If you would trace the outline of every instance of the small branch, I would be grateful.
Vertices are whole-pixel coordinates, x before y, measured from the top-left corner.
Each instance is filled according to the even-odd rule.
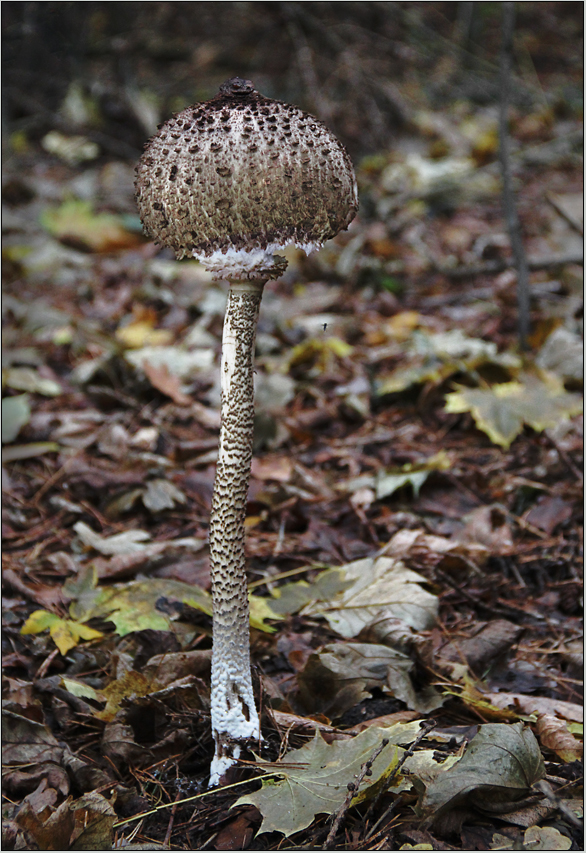
[[[549,801],[555,809],[559,811],[571,824],[581,829],[582,829],[582,822],[565,804],[556,794],[549,783],[545,780],[541,780],[534,785]]]
[[[518,327],[520,349],[528,350],[528,341],[530,317],[528,267],[512,184],[509,146],[508,123],[508,108],[510,91],[515,13],[515,2],[503,2],[502,7],[502,42],[500,72],[499,135],[499,154],[501,166],[503,186],[503,204],[517,275]]]
[[[374,812],[382,796],[394,782],[408,758],[412,756],[415,750],[421,742],[437,725],[436,720],[430,719],[421,727],[422,728],[414,741],[402,755],[396,766],[385,780],[376,798],[370,806],[365,816],[365,821]],[[395,805],[394,803],[374,825],[366,837],[371,837],[377,829],[380,824],[387,818]]]
[[[436,267],[437,271],[452,279],[458,279],[483,275],[493,275],[515,267],[515,261],[511,259],[502,259],[475,265],[455,267],[450,268],[441,266]],[[568,264],[584,265],[584,257],[582,252],[572,252],[574,253],[527,258],[527,266],[529,270],[547,269]]]
[[[383,738],[380,745],[373,752],[370,759],[362,764],[360,771],[356,777],[356,781],[348,783],[348,792],[343,803],[336,813],[331,827],[327,837],[322,847],[323,851],[331,849],[336,836],[354,797],[365,777],[372,774],[371,766],[389,742],[388,738]]]
[[[554,208],[570,225],[580,236],[584,235],[583,221],[573,215],[573,213],[560,203],[559,199],[553,193],[547,192],[545,197]]]

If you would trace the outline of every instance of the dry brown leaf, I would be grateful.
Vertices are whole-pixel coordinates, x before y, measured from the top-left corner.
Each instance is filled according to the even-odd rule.
[[[569,763],[581,760],[583,755],[583,744],[572,735],[568,730],[567,725],[565,720],[561,720],[550,714],[541,714],[538,719],[536,726],[536,732],[538,735],[542,746],[553,751],[564,761]]]
[[[171,373],[167,365],[162,363],[158,368],[145,360],[142,365],[144,372],[152,385],[179,405],[184,406],[190,405],[193,400],[181,390],[181,382],[179,377]]]
[[[583,708],[579,704],[543,697],[536,697],[522,694],[510,693],[487,693],[484,697],[497,707],[505,709],[511,706],[519,713],[528,715],[533,713],[554,715],[573,722],[583,722]]]

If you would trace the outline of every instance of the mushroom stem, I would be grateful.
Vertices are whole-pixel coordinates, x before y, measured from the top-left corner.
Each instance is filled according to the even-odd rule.
[[[242,746],[260,737],[260,726],[252,688],[250,661],[248,593],[245,566],[245,538],[244,525],[252,456],[254,419],[253,362],[257,320],[265,281],[231,281],[223,331],[221,375],[221,417],[220,440],[210,523],[210,548],[213,606],[213,635],[211,701],[212,730],[215,742],[215,754],[211,767],[210,786],[216,785],[228,769],[239,757]]]

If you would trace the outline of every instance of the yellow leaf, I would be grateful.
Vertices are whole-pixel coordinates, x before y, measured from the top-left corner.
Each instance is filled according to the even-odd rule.
[[[97,639],[103,636],[102,633],[76,621],[63,619],[57,615],[45,610],[39,610],[32,613],[26,621],[21,630],[21,634],[37,634],[49,629],[52,638],[63,656],[77,645],[80,639],[87,640]]]
[[[249,593],[250,619],[250,626],[266,633],[273,633],[276,629],[264,623],[266,619],[282,620],[283,617],[273,611],[270,606],[270,600]]]
[[[139,235],[128,232],[119,217],[108,213],[95,213],[90,202],[70,199],[57,208],[45,210],[41,215],[41,223],[46,230],[62,242],[87,251],[98,252],[108,252],[132,248],[143,242],[143,238]]]
[[[50,633],[53,640],[57,646],[61,654],[65,657],[66,653],[77,645],[77,641],[74,637],[66,620],[59,619],[59,621],[50,627]]]
[[[167,345],[171,343],[173,339],[173,334],[170,330],[162,329],[158,330],[153,328],[153,324],[149,321],[141,320],[137,320],[127,325],[117,329],[115,335],[116,339],[125,347],[131,349],[138,349],[148,345],[151,346],[158,346]]]
[[[20,633],[24,635],[41,633],[54,625],[56,621],[59,621],[59,617],[55,614],[45,610],[37,610],[30,615],[21,629]]]

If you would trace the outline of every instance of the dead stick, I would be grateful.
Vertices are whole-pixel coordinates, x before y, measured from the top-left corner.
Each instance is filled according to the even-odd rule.
[[[482,275],[495,275],[515,266],[515,259],[501,259],[474,265],[454,267],[449,268],[442,266],[435,267],[437,271],[449,278],[455,279],[471,277]],[[527,265],[529,270],[547,269],[570,264],[583,265],[584,260],[582,252],[575,252],[564,254],[554,254],[541,257],[535,256],[527,258]]]
[[[339,829],[344,819],[354,797],[366,775],[371,775],[372,771],[372,765],[376,759],[389,742],[388,738],[384,738],[381,743],[373,752],[371,758],[362,764],[360,771],[356,777],[356,781],[347,783],[348,792],[343,803],[336,813],[335,817],[325,842],[322,847],[323,850],[329,850],[332,846]]]
[[[431,719],[423,724],[419,733],[414,741],[402,755],[396,766],[385,780],[377,796],[369,808],[365,816],[365,821],[373,813],[383,795],[394,782],[408,758],[412,756],[416,748],[427,735],[436,727],[437,723],[435,720]],[[395,804],[394,802],[391,807],[385,813],[374,825],[366,837],[371,837],[383,820],[388,816],[390,811],[394,808]]]
[[[512,184],[509,145],[508,122],[508,109],[510,89],[513,48],[513,38],[515,18],[515,3],[505,1],[502,5],[502,42],[500,72],[499,135],[499,154],[501,166],[503,186],[502,190],[504,211],[517,273],[517,291],[519,344],[522,351],[527,350],[530,320],[528,266]]]

